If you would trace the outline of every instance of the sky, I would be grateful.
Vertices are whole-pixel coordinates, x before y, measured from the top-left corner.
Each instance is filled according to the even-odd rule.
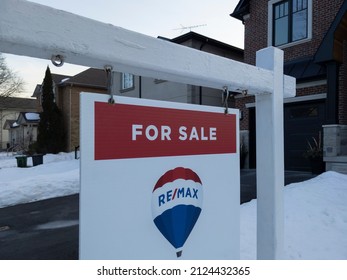
[[[347,175],[329,171],[307,181],[287,185],[284,190],[284,259],[305,260],[347,260]],[[74,153],[62,153],[55,155],[48,154],[43,157],[43,165],[32,166],[32,158],[27,159],[29,168],[17,168],[15,156],[10,153],[0,153],[0,209],[12,205],[74,194],[80,192],[79,175],[79,160],[74,160]],[[240,205],[240,249],[241,259],[251,260],[256,258],[256,235],[257,213],[257,199]],[[71,221],[64,221],[59,222],[61,227],[66,227],[78,224],[79,220]],[[39,224],[36,226],[46,228],[56,226],[56,222],[48,224]],[[16,234],[13,230],[11,234]]]
[[[136,0],[129,0],[125,1],[115,0],[99,0],[96,5],[96,0],[31,0],[34,2],[90,18],[154,37],[162,36],[171,39],[179,36],[190,31],[190,30],[231,45],[241,48],[243,48],[244,38],[244,27],[240,21],[230,17],[239,0],[177,0],[173,1],[151,0],[142,1]],[[22,97],[30,97],[35,89],[36,84],[41,84],[47,66],[51,67],[51,72],[59,74],[74,75],[80,72],[87,68],[66,64],[58,69],[49,61],[5,54],[6,60],[9,67],[19,75],[25,82],[25,91],[19,95]]]

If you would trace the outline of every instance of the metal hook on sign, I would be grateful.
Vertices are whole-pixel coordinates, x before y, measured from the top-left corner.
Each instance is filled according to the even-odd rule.
[[[225,108],[224,113],[227,114],[228,114],[228,101],[230,94],[229,90],[228,92],[228,87],[226,86],[223,87],[222,96],[222,104]]]
[[[64,62],[64,57],[62,55],[56,54],[58,55],[52,55],[51,57],[51,61],[54,66],[59,67],[63,66]]]
[[[106,65],[104,68],[106,72],[107,78],[107,90],[110,97],[108,101],[109,104],[114,104],[115,102],[112,92],[113,81],[112,72],[112,66]]]

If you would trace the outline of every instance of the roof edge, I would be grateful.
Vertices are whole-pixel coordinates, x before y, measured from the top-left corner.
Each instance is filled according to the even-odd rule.
[[[233,12],[233,13],[230,14],[230,16],[242,21],[243,23],[244,19],[244,16],[250,13],[250,0],[240,0]]]
[[[242,49],[237,47],[223,42],[206,36],[195,32],[191,31],[179,36],[172,39],[167,39],[169,41],[175,43],[180,44],[189,40],[190,39],[195,39],[207,42],[213,45],[220,47],[226,48],[234,51],[237,52],[243,53],[245,51]],[[165,39],[167,38],[160,37],[160,39],[167,40]]]
[[[317,63],[323,63],[325,62],[334,60],[333,54],[334,42],[334,34],[342,19],[347,12],[347,1],[344,1],[341,6],[334,20],[330,26],[315,54],[314,58],[314,62]]]

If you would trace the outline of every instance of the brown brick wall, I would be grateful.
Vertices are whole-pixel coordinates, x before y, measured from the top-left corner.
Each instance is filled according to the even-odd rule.
[[[240,130],[248,130],[249,128],[249,110],[245,105],[250,103],[254,103],[255,101],[255,100],[254,96],[245,96],[247,97],[235,98],[235,107],[239,109],[240,111],[240,115],[242,111],[243,118],[240,121]]]
[[[312,0],[312,39],[307,42],[283,48],[285,61],[289,61],[305,57],[311,57],[315,54],[344,0]],[[246,63],[255,65],[256,59],[256,52],[261,49],[267,47],[268,35],[268,0],[250,0],[250,13],[249,17],[245,19],[245,36],[244,59]],[[344,66],[341,66],[340,73],[340,92],[339,107],[340,123],[347,123],[347,118],[346,114],[347,108],[346,75],[346,43],[344,46]],[[243,111],[244,118],[240,124],[240,129],[248,129],[248,109],[245,108],[245,104],[254,102],[254,98],[239,98],[235,103],[235,107]],[[327,93],[327,87],[324,85],[298,89],[296,95],[300,96],[323,93]]]
[[[72,86],[68,86],[60,88],[59,95],[60,99],[59,103],[61,107],[60,108],[63,112],[66,131],[66,143],[67,151],[74,151],[75,147],[80,145],[79,140],[79,123],[80,106],[79,99],[80,93],[84,91],[87,92],[102,93],[106,93],[106,90],[92,88]]]
[[[320,44],[330,26],[343,2],[343,0],[312,0],[313,9],[312,16],[312,39],[308,42],[288,47],[283,49],[285,53],[285,61],[289,61],[301,57],[313,56]],[[250,17],[245,20],[245,62],[254,65],[256,60],[256,51],[263,48],[267,47],[268,29],[268,0],[250,0]]]
[[[296,90],[296,96],[301,96],[310,95],[314,94],[327,93],[327,86],[325,85],[322,85],[318,86],[314,86],[305,88],[301,88]]]
[[[256,57],[256,51],[261,49],[267,47],[267,23],[268,19],[267,14],[267,0],[250,0],[250,15],[248,19],[246,19],[244,25],[245,25],[244,48],[244,59],[245,63],[251,64],[255,65]]]
[[[58,105],[63,114],[65,131],[66,135],[66,141],[65,146],[67,150],[67,151],[71,151],[68,148],[68,139],[67,134],[70,128],[70,124],[69,119],[70,121],[69,99],[69,95],[70,87],[65,87],[59,90],[59,100]]]

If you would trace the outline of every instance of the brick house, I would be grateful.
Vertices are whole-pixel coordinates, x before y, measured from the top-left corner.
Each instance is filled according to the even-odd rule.
[[[324,0],[240,0],[231,16],[242,21],[245,27],[244,62],[255,65],[256,51],[269,46],[276,46],[284,51],[284,73],[297,79],[297,90],[295,98],[284,99],[285,166],[286,170],[309,170],[309,161],[302,156],[307,147],[307,141],[313,137],[317,138],[322,130],[322,125],[347,125],[347,76],[346,72],[347,62],[347,1],[341,0],[332,1]],[[249,133],[250,167],[255,167],[255,105],[253,97],[241,97],[236,100],[236,106],[242,110],[244,117],[240,124],[241,129]]]
[[[67,138],[66,141],[66,151],[73,151],[79,144],[79,96],[81,92],[107,93],[105,72],[102,70],[90,68],[74,76],[69,76],[56,74],[52,74],[55,99],[56,102],[63,115]],[[37,101],[38,112],[42,110],[41,105],[41,85],[37,85],[32,97],[36,97]]]
[[[114,95],[118,95],[130,97],[162,100],[205,105],[221,106],[221,97],[222,91],[205,87],[182,84],[148,77],[136,76],[130,73],[124,73],[116,72],[113,83],[112,91]],[[67,151],[73,151],[76,146],[79,146],[79,96],[81,92],[107,93],[107,76],[104,70],[90,68],[72,77],[53,74],[52,75],[57,106],[62,110],[67,131]],[[243,61],[243,50],[216,40],[204,36],[194,32],[190,32],[171,40],[159,37],[158,40],[168,40],[174,43],[179,44],[217,55],[240,61]],[[33,96],[40,100],[41,92],[41,87],[39,84],[36,88]]]

